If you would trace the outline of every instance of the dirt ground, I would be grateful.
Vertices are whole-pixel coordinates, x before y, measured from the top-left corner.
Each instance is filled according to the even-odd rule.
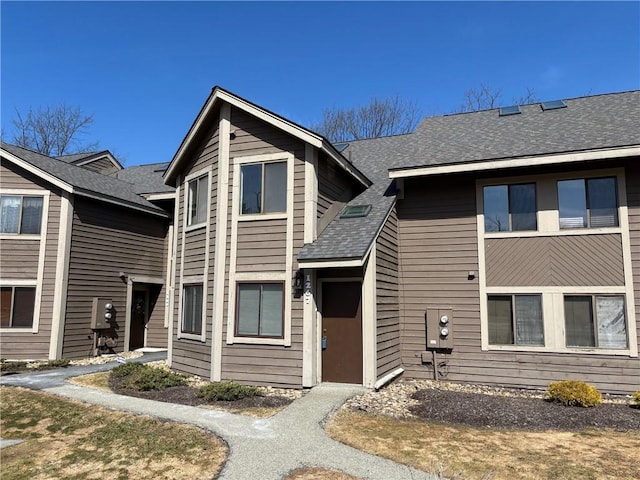
[[[632,408],[628,405],[606,403],[594,408],[569,407],[537,398],[519,398],[432,389],[416,391],[411,397],[419,403],[409,408],[414,415],[423,420],[452,423],[481,428],[498,428],[519,429],[536,431],[549,430],[575,431],[594,428],[606,428],[619,431],[640,430],[640,409]]]

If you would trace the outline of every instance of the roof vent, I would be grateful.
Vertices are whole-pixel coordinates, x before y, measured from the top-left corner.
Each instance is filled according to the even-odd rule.
[[[512,105],[514,106],[502,107],[500,108],[499,112],[499,116],[507,116],[511,115],[520,114],[521,112],[520,107],[517,105]]]
[[[568,106],[561,100],[555,100],[551,101],[542,102],[541,107],[543,111],[559,109],[565,108]]]
[[[355,205],[346,207],[346,208],[341,215],[340,218],[349,218],[366,217],[372,209],[372,204],[367,204],[365,205]]]

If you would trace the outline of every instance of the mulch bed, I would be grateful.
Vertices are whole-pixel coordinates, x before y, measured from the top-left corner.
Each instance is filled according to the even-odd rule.
[[[153,400],[170,403],[193,406],[206,405],[211,405],[223,407],[244,408],[263,408],[284,406],[289,404],[293,401],[287,397],[273,395],[267,396],[257,396],[234,401],[227,401],[209,402],[196,396],[196,389],[190,386],[179,386],[171,387],[161,390],[140,391],[121,387],[121,378],[111,375],[109,379],[109,386],[113,392],[118,394]]]
[[[640,430],[640,409],[632,408],[628,405],[614,404],[605,404],[592,408],[570,407],[538,398],[521,398],[432,389],[416,391],[411,397],[421,403],[410,408],[412,413],[417,417],[424,420],[459,424],[481,428],[521,429],[538,431],[545,430],[564,430],[573,431],[594,428],[608,428],[621,431]]]

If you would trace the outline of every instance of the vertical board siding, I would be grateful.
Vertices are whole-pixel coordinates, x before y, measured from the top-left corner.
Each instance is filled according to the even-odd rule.
[[[46,235],[46,242],[38,333],[17,333],[6,331],[0,337],[0,349],[2,357],[13,359],[34,359],[43,360],[48,358],[52,324],[59,228],[61,202],[59,189],[48,184],[32,174],[3,159],[0,168],[0,189],[44,189],[50,191]],[[40,244],[42,240],[24,240],[16,239],[0,239],[0,274],[5,278],[32,280],[37,278]]]
[[[638,359],[622,356],[573,353],[498,351],[481,351],[481,341],[478,281],[467,279],[467,272],[478,270],[477,228],[474,178],[458,177],[449,180],[413,179],[405,182],[405,199],[398,202],[399,240],[400,248],[402,339],[402,361],[406,371],[405,376],[416,378],[433,378],[432,367],[421,363],[421,353],[426,347],[424,316],[427,306],[449,307],[453,309],[452,327],[455,345],[451,354],[439,355],[439,361],[445,361],[446,365],[441,372],[446,380],[534,388],[544,388],[552,381],[577,378],[589,382],[606,391],[626,393],[640,386],[640,363]],[[634,271],[640,279],[640,177],[635,170],[626,174],[629,202],[629,215]],[[639,289],[636,283],[636,303]]]
[[[302,299],[292,297],[291,347],[268,345],[226,344],[229,289],[236,285],[229,285],[229,271],[232,245],[231,244],[232,209],[239,207],[232,203],[232,188],[229,188],[225,282],[222,358],[222,378],[257,385],[267,385],[294,388],[302,388]],[[237,135],[230,143],[230,158],[285,152],[291,152],[294,156],[294,205],[289,207],[294,209],[293,245],[294,272],[297,267],[295,259],[303,244],[304,226],[304,168],[305,148],[303,142],[233,107],[231,117],[231,129]],[[285,271],[286,233],[286,220],[280,220],[238,222],[238,238],[236,272],[281,272]],[[229,186],[233,185],[233,159],[229,166]],[[256,251],[256,247],[261,248],[260,252]],[[284,292],[289,296],[293,292]],[[257,245],[261,240],[263,245]]]
[[[377,333],[376,345],[377,357],[377,380],[401,366],[400,343],[400,319],[398,283],[399,279],[398,258],[397,223],[397,216],[394,207],[376,242],[376,271]]]
[[[486,261],[487,270],[486,277],[487,286],[573,286],[624,285],[624,273],[621,235],[617,234],[607,235],[511,238],[485,239]]]
[[[90,324],[93,297],[106,297],[112,299],[116,313],[115,332],[118,342],[115,351],[122,351],[127,347],[124,343],[127,299],[127,284],[119,276],[119,272],[124,272],[128,277],[143,276],[164,278],[163,261],[167,231],[167,220],[123,208],[105,204],[80,197],[75,197],[68,282],[68,292],[63,347],[63,357],[76,358],[91,355],[92,335]],[[163,312],[165,302],[159,301],[155,307]]]
[[[212,126],[192,153],[192,159],[182,173],[182,182],[179,199],[178,214],[174,224],[177,236],[176,257],[176,276],[174,280],[174,310],[171,315],[173,338],[172,368],[182,372],[209,378],[211,373],[211,329],[213,306],[214,270],[216,223],[216,204],[218,181],[219,122],[215,120]],[[203,320],[203,326],[206,326],[206,342],[178,337],[181,328],[180,307],[181,279],[179,274],[184,267],[184,275],[203,275],[205,266],[206,227],[185,233],[184,258],[182,256],[182,241],[185,215],[184,194],[186,184],[183,179],[191,173],[205,169],[211,172],[211,187],[209,209],[209,256],[207,292],[204,292],[207,314]]]

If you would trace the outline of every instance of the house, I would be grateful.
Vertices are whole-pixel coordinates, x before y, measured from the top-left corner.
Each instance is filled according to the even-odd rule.
[[[2,357],[20,359],[50,359],[86,357],[101,352],[118,352],[143,347],[167,347],[167,313],[165,306],[168,239],[171,217],[162,207],[162,196],[172,190],[164,185],[154,192],[154,182],[162,178],[162,170],[153,174],[154,166],[145,166],[148,175],[135,176],[140,167],[124,170],[109,151],[53,158],[2,142],[0,148],[0,272],[1,303],[0,349]],[[105,330],[91,329],[95,298],[107,299],[112,306],[111,321]]]
[[[228,379],[254,384],[301,388],[327,381],[379,386],[399,376],[542,388],[555,379],[581,378],[611,392],[629,392],[640,384],[636,275],[640,270],[640,180],[638,176],[640,92],[627,92],[425,119],[412,134],[333,145],[319,135],[217,86],[208,98],[163,176],[175,192],[169,359],[173,368],[215,380]]]

